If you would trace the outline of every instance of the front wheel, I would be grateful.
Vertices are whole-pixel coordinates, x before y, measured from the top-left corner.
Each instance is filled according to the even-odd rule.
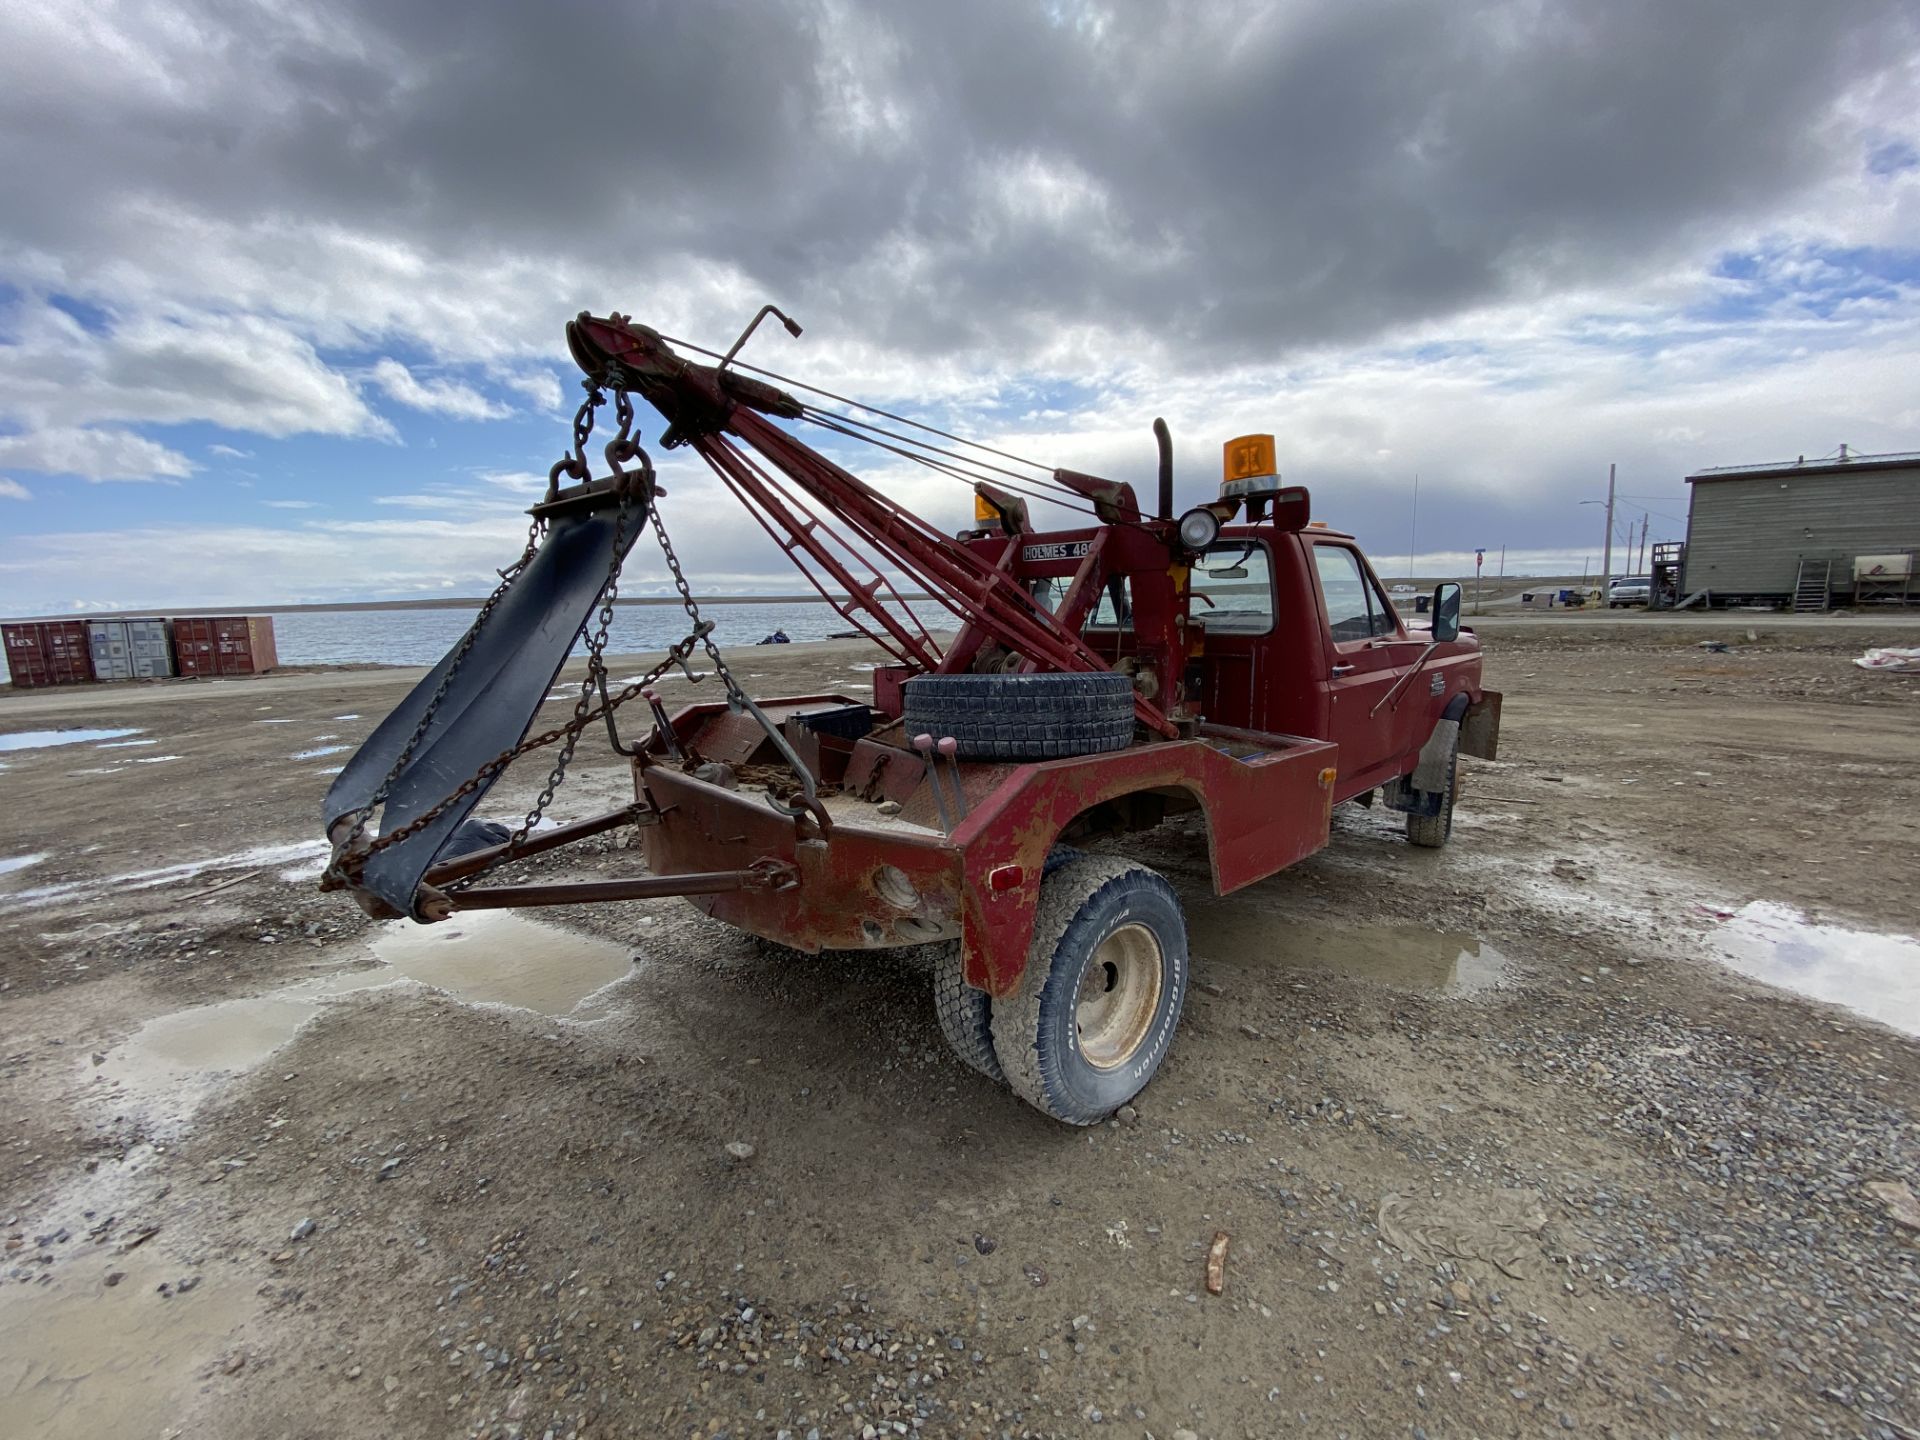
[[[991,1031],[995,1055],[1011,1089],[1044,1113],[1071,1124],[1094,1125],[1138,1094],[1153,1077],[1166,1055],[1184,1003],[1188,972],[1186,928],[1179,902],[1168,882],[1154,871],[1115,857],[1083,856],[1061,865],[1042,881],[1028,966],[1017,992],[992,1006]]]
[[[1458,786],[1458,765],[1459,747],[1457,730],[1449,754],[1445,786],[1438,812],[1431,816],[1407,814],[1407,831],[1409,842],[1418,848],[1442,848],[1449,840]]]

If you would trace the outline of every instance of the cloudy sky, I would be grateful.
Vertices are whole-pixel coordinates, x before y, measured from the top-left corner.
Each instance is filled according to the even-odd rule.
[[[1155,414],[1174,427],[1183,504],[1212,492],[1224,438],[1272,430],[1287,478],[1312,487],[1318,515],[1359,532],[1390,575],[1507,545],[1509,569],[1575,567],[1599,549],[1607,464],[1661,539],[1683,532],[1686,471],[1711,464],[1920,447],[1920,26],[1912,0],[1618,0],[1614,3],[994,3],[425,3],[9,0],[0,31],[0,612],[477,593],[517,550],[529,490],[562,447],[575,391],[561,328],[577,310],[614,310],[722,348],[763,300],[782,304],[807,333],[762,332],[747,357],[1051,462],[1151,484]],[[792,574],[714,487],[672,459],[666,514],[697,581],[711,592],[793,589]],[[963,488],[851,457],[946,524],[968,511]]]

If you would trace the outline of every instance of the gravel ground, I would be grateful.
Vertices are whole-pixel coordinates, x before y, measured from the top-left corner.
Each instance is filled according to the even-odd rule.
[[[522,952],[495,942],[465,980],[377,985],[376,926],[313,888],[315,809],[334,756],[288,757],[364,736],[410,677],[376,670],[0,697],[0,728],[137,727],[153,746],[24,750],[0,757],[0,860],[43,857],[1,875],[0,1394],[33,1435],[935,1436],[1822,1435],[1904,1438],[1920,1427],[1920,1239],[1887,1184],[1920,1185],[1920,1044],[1897,1031],[1740,976],[1717,961],[1756,900],[1865,933],[1920,934],[1913,873],[1920,679],[1858,672],[1849,656],[1902,635],[1804,626],[1709,632],[1658,623],[1487,627],[1489,680],[1508,695],[1501,760],[1472,766],[1452,847],[1416,852],[1386,814],[1345,807],[1322,855],[1223,901],[1208,895],[1204,837],[1176,824],[1131,846],[1175,884],[1192,919],[1195,988],[1168,1064],[1133,1108],[1091,1132],[1054,1126],[945,1054],[914,953],[798,957],[713,925],[675,901],[541,917],[565,946],[614,959],[614,984],[534,1009],[491,1002],[482,971]],[[759,693],[864,682],[864,649],[834,644],[739,659]],[[622,793],[620,767],[585,754],[558,817],[589,813]],[[581,874],[630,870],[635,856],[610,836],[566,863]],[[1206,1253],[1229,1235],[1225,1293],[1205,1293]],[[503,785],[506,814],[540,777]]]

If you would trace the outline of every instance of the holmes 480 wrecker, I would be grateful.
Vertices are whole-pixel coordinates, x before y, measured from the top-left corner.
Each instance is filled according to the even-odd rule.
[[[735,362],[748,334],[775,309],[766,306],[725,356],[670,339],[625,317],[580,315],[567,327],[571,351],[587,377],[571,453],[555,465],[524,551],[456,647],[375,731],[331,787],[323,813],[334,851],[325,880],[377,915],[440,921],[461,910],[685,895],[711,917],[807,951],[930,946],[940,1028],[963,1060],[1059,1120],[1092,1124],[1141,1091],[1165,1057],[1183,1006],[1189,962],[1181,903],[1161,875],[1114,852],[1074,849],[1197,810],[1207,829],[1215,890],[1225,894],[1272,874],[1326,845],[1332,806],[1355,798],[1405,812],[1412,843],[1439,847],[1451,831],[1457,754],[1494,755],[1500,696],[1482,689],[1479,643],[1459,626],[1460,587],[1439,586],[1426,635],[1408,631],[1352,538],[1310,522],[1308,492],[1279,484],[1270,436],[1229,441],[1219,498],[1174,518],[1170,441],[1161,423],[1159,505],[1144,512],[1130,486],[1028,461],[805,386]],[[636,395],[666,420],[658,445],[698,453],[842,616],[894,659],[874,672],[873,702],[831,692],[755,702],[734,681],[682,574],[655,504],[662,490],[632,430]],[[613,691],[603,655],[622,560],[650,526],[687,610],[690,632],[647,677]],[[949,538],[805,444],[777,420],[817,425],[974,484],[978,528]],[[537,828],[584,730],[599,722],[634,770],[633,805],[556,828]],[[477,883],[513,861],[625,826],[640,829],[648,873],[626,879],[510,885]],[[514,758],[547,748],[555,757],[539,802],[513,831],[470,819],[473,808]],[[725,696],[667,714],[651,684],[702,649]],[[562,665],[584,636],[588,674],[566,725],[528,733]],[[1033,495],[1088,514],[1083,528],[1034,533],[1026,502]],[[610,396],[619,425],[597,479],[586,456],[596,412]],[[652,724],[639,744],[622,739],[617,714],[640,698]],[[938,646],[903,591],[954,633]]]

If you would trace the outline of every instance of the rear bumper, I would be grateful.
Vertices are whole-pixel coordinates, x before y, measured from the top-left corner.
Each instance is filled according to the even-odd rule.
[[[704,913],[761,937],[802,950],[881,948],[960,938],[963,875],[961,852],[940,836],[912,827],[868,829],[836,823],[830,841],[800,837],[792,819],[773,810],[759,790],[730,791],[660,765],[641,771],[642,794],[662,813],[660,822],[641,831],[649,870],[658,875],[688,874],[773,859],[793,866],[799,882],[786,889],[743,890],[687,898]]]

